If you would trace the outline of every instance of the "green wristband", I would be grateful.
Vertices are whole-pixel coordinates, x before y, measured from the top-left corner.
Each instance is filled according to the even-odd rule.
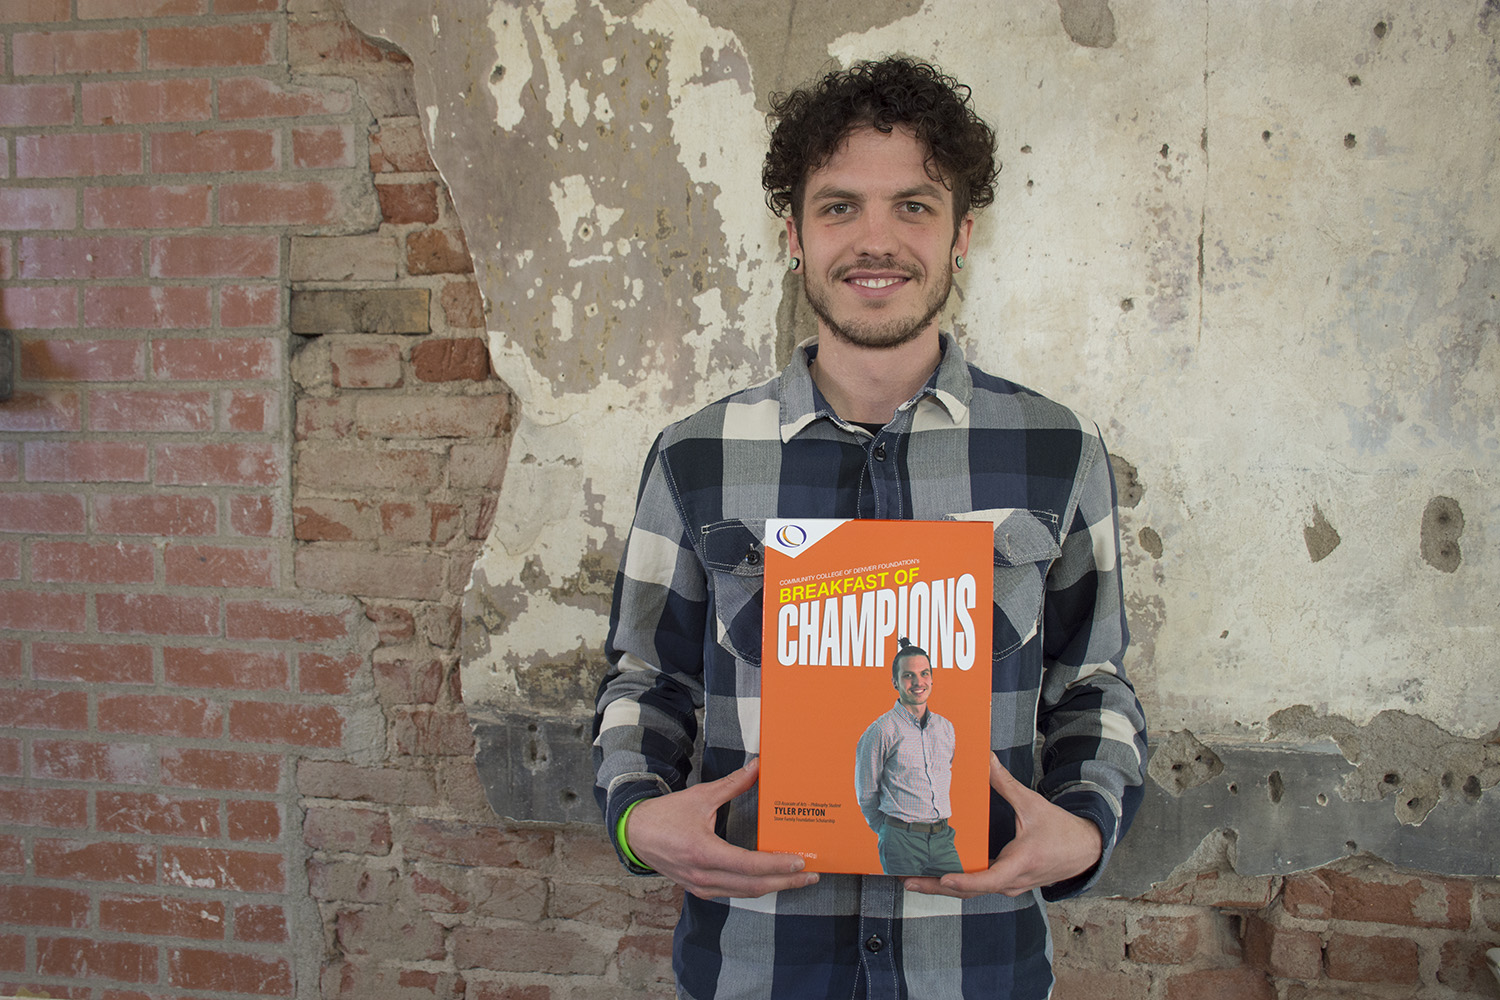
[[[616,830],[617,843],[627,860],[638,867],[654,873],[654,869],[642,862],[630,849],[626,836],[626,826],[631,812],[646,799],[640,799],[628,806],[618,822]]]

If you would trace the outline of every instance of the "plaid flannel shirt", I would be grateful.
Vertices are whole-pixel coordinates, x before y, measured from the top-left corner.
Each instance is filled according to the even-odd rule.
[[[1098,876],[1139,802],[1145,757],[1145,719],[1120,662],[1127,643],[1112,476],[1099,434],[1062,405],[966,364],[956,344],[944,336],[942,361],[927,383],[877,435],[840,419],[815,388],[807,365],[817,345],[804,345],[778,379],[717,401],[661,433],[647,458],[633,524],[617,581],[595,724],[596,792],[612,839],[623,812],[635,801],[686,787],[701,713],[704,726],[700,780],[714,780],[742,766],[758,752],[763,528],[766,517],[976,519],[994,522],[992,745],[1002,764],[1056,804],[1095,823],[1103,833],[1104,855],[1097,867],[1073,880],[1014,898],[996,894],[965,900],[905,892],[894,876],[824,875],[815,886],[752,899],[704,900],[687,893],[673,944],[678,993],[687,998],[1043,998],[1051,992],[1051,945],[1042,901],[1082,892]],[[755,789],[721,809],[717,831],[733,845],[756,847]],[[1014,813],[991,792],[990,856],[1014,837]]]

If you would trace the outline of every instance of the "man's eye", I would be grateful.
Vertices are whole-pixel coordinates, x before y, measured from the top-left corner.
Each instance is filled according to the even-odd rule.
[[[836,203],[828,206],[826,210],[828,214],[837,215],[847,214],[853,210],[853,207],[847,203]]]
[[[903,211],[913,214],[921,214],[927,211],[926,206],[921,203],[915,202],[908,202],[903,204]]]

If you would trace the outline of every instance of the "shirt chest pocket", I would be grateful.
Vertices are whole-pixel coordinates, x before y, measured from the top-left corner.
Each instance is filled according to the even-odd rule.
[[[986,509],[955,515],[953,519],[989,521],[994,525],[994,602],[995,606],[993,646],[996,662],[1012,653],[1033,638],[1039,630],[1046,577],[1052,563],[1061,556],[1057,517],[1049,512],[1018,509]]]
[[[717,642],[744,663],[758,667],[761,659],[763,612],[764,557],[763,540],[765,523],[763,519],[737,519],[712,523],[702,528],[703,553],[713,601]]]

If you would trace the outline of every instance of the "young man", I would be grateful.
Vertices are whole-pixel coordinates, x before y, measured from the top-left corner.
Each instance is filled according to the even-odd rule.
[[[974,210],[993,200],[994,135],[968,106],[968,91],[927,65],[890,59],[856,66],[773,102],[774,131],[762,178],[773,210],[786,213],[791,262],[818,317],[819,334],[773,382],[728,397],[662,432],[647,458],[634,521],[617,583],[595,727],[596,788],[609,833],[631,871],[666,875],[687,890],[673,949],[679,996],[691,998],[968,997],[1043,998],[1052,986],[1043,900],[1081,892],[1098,874],[1138,803],[1145,752],[1143,714],[1120,664],[1126,643],[1112,480],[1098,431],[1058,404],[970,366],[935,322],[969,246]],[[800,857],[755,852],[763,525],[772,516],[984,520],[995,525],[990,869],[925,877],[817,875],[803,872]],[[700,783],[687,786],[700,708],[705,717]]]
[[[937,875],[962,871],[954,828],[948,823],[952,813],[950,794],[956,734],[952,723],[928,707],[934,676],[929,655],[903,638],[892,662],[892,683],[897,693],[897,703],[867,728],[856,745],[856,797],[867,823],[876,832],[882,871],[890,875]]]

